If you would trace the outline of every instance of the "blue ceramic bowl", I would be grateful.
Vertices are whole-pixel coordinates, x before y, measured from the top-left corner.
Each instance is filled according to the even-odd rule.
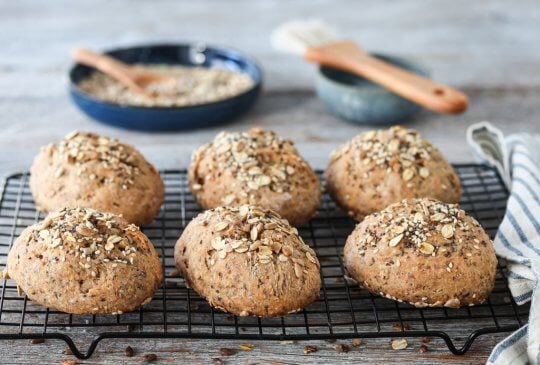
[[[421,109],[421,107],[361,77],[336,69],[320,66],[316,80],[316,88],[318,96],[322,99],[328,110],[334,114],[346,120],[360,124],[392,124],[403,121],[411,117]],[[422,67],[410,61],[394,56],[375,54],[376,57],[414,72],[426,77],[430,74]]]
[[[253,105],[260,93],[262,82],[262,70],[255,60],[248,56],[230,48],[212,47],[199,44],[180,44],[178,45],[161,45],[141,46],[112,50],[106,53],[127,63],[192,65],[206,67],[220,67],[247,74],[254,80],[253,88],[231,98],[220,101],[192,106],[182,107],[140,107],[124,105],[103,101],[88,93],[81,91],[77,85],[81,80],[89,76],[95,69],[77,63],[70,69],[70,93],[73,100],[78,107],[89,116],[98,121],[123,128],[153,131],[191,129],[204,127],[224,123],[245,112]]]

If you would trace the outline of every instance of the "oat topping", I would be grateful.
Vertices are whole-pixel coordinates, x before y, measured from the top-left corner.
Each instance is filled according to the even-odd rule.
[[[171,76],[171,80],[151,83],[146,88],[148,95],[134,92],[109,76],[100,72],[95,72],[77,84],[80,89],[102,100],[121,104],[148,107],[180,107],[214,102],[232,97],[247,91],[253,86],[254,82],[248,74],[218,68],[196,67],[189,67],[177,65],[141,65],[136,66],[167,76]]]
[[[245,351],[250,351],[254,349],[254,345],[245,343],[246,344],[241,344],[240,343],[239,348]]]
[[[95,277],[99,275],[99,265],[109,264],[113,267],[133,264],[138,252],[131,233],[139,231],[138,227],[132,224],[119,224],[118,220],[114,214],[100,212],[95,210],[83,208],[66,208],[58,212],[50,213],[44,221],[35,227],[26,238],[27,242],[33,239],[46,245],[51,249],[58,249],[56,256],[52,256],[53,261],[65,261],[66,254],[72,254],[79,259],[79,265],[89,271],[91,275]]]
[[[68,135],[56,145],[48,145],[50,153],[54,153],[55,148],[62,162],[65,161],[77,167],[77,175],[81,176],[104,183],[114,183],[121,184],[122,188],[126,189],[133,184],[133,180],[140,172],[136,156],[117,140],[87,132],[81,132],[75,131]],[[59,167],[55,172],[55,177],[58,178],[65,174],[65,168]],[[91,162],[97,162],[103,169],[97,169],[93,167],[89,169],[87,164]],[[107,171],[113,171],[113,174],[108,174]]]
[[[397,211],[390,207],[374,215],[380,215],[379,227],[385,228],[384,236],[377,238],[374,230],[375,226],[368,228],[366,235],[360,240],[360,254],[364,255],[366,251],[371,250],[374,254],[383,247],[378,243],[386,241],[388,247],[394,247],[402,250],[411,248],[420,254],[434,256],[438,254],[444,254],[456,244],[455,233],[457,229],[464,232],[471,230],[471,225],[464,218],[466,213],[455,204],[448,204],[429,199],[414,199],[401,201],[403,208]],[[448,272],[452,269],[452,262],[447,267]],[[470,257],[469,252],[463,252],[466,256]],[[463,243],[461,239],[456,243]]]
[[[266,264],[284,262],[292,262],[296,276],[301,278],[306,271],[306,267],[310,263],[320,267],[314,250],[307,245],[298,234],[297,229],[291,226],[275,212],[262,210],[256,207],[248,205],[243,205],[239,207],[219,207],[202,213],[202,224],[207,225],[216,233],[211,243],[212,248],[209,252],[207,262],[213,266],[218,260],[223,259],[233,252],[247,255],[258,264]],[[298,245],[285,244],[285,242],[296,241]],[[219,221],[215,222],[216,212]]]
[[[296,173],[296,165],[306,165],[305,161],[300,157],[293,143],[289,140],[278,137],[275,132],[255,128],[248,132],[240,133],[234,133],[222,132],[210,143],[201,148],[193,154],[193,160],[198,159],[199,155],[208,149],[214,149],[217,162],[217,169],[216,174],[220,174],[225,169],[231,170],[236,178],[244,183],[247,191],[255,191],[266,186],[273,191],[281,193],[294,190],[294,185],[290,184],[288,177]],[[225,205],[230,205],[235,199],[235,195],[227,195],[222,200]],[[203,184],[193,184],[192,188],[196,191],[203,188]]]
[[[394,126],[387,130],[370,131],[359,135],[332,153],[331,157],[331,161],[335,161],[339,159],[344,155],[352,151],[353,157],[350,168],[354,168],[355,165],[363,165],[367,168],[364,177],[368,177],[375,168],[384,168],[389,172],[400,173],[404,181],[409,181],[418,176],[421,179],[427,178],[430,174],[429,169],[424,166],[425,162],[431,158],[432,145],[421,137],[416,131],[403,128],[402,126]]]
[[[408,343],[406,339],[394,339],[393,341],[392,339],[391,345],[392,349],[396,350],[400,350],[405,349],[408,347]]]

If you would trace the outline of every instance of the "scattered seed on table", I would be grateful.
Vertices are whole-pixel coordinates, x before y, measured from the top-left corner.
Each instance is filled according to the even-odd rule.
[[[354,338],[356,339],[352,339],[352,345],[355,347],[359,347],[362,343],[362,339],[358,338]]]
[[[35,339],[31,339],[30,342],[32,344],[40,344],[45,342],[46,341],[42,338],[33,338]]]
[[[334,343],[338,340],[334,339],[325,339],[324,341],[328,343]]]
[[[283,341],[279,341],[279,343],[284,345],[289,344],[293,344],[297,342],[293,340],[281,340]]]
[[[334,347],[334,349],[338,352],[348,352],[350,351],[350,347],[348,345],[344,344],[336,344]]]
[[[212,358],[212,363],[215,365],[222,365],[225,363],[219,358]]]
[[[406,339],[396,339],[391,341],[391,347],[395,350],[399,350],[406,349],[408,345],[408,343]]]
[[[240,343],[239,348],[246,351],[249,351],[253,350],[254,346],[251,344],[241,344]]]
[[[65,359],[61,360],[60,364],[63,365],[75,365],[76,363],[76,361],[72,359]]]
[[[421,345],[419,349],[420,354],[421,353],[426,353],[424,352],[428,351],[428,347],[424,345]]]
[[[316,346],[310,345],[308,345],[304,347],[303,352],[304,354],[308,354],[319,351],[318,350],[318,348]]]
[[[231,356],[235,354],[237,352],[233,349],[227,348],[221,348],[220,347],[219,352],[222,356]]]
[[[393,324],[392,328],[397,331],[406,330],[411,330],[411,327],[409,325],[405,324],[402,326],[401,324],[397,323],[395,324]]]
[[[156,361],[157,357],[156,354],[151,353],[149,354],[144,354],[142,357],[144,361],[148,362],[152,362]]]
[[[124,353],[126,357],[132,357],[134,355],[134,351],[132,347],[131,346],[127,346],[126,348],[125,346]]]
[[[428,343],[430,342],[430,338],[428,337],[423,337],[421,341],[424,343]]]
[[[71,349],[69,348],[65,349],[63,352],[63,354],[68,355],[73,355],[73,353]]]

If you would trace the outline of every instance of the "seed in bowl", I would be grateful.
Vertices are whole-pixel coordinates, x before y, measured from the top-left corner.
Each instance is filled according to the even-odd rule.
[[[79,82],[78,86],[81,90],[94,96],[104,101],[125,105],[148,107],[179,107],[196,105],[220,101],[240,94],[253,87],[253,81],[248,75],[233,71],[216,68],[193,67],[174,65],[136,65],[145,69],[175,78],[170,81],[152,83],[147,86],[148,95],[138,93],[131,91],[114,79],[98,71],[94,72],[87,78]]]

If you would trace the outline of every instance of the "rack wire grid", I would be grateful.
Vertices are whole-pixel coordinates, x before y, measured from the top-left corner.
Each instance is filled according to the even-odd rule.
[[[165,201],[157,219],[143,230],[154,244],[163,262],[165,277],[162,287],[156,293],[151,303],[135,312],[118,315],[73,315],[42,307],[29,300],[25,295],[19,296],[16,285],[11,281],[2,279],[0,302],[0,339],[28,339],[39,338],[64,340],[77,358],[89,358],[100,341],[106,338],[182,338],[268,340],[293,340],[386,337],[438,337],[444,340],[450,351],[455,354],[464,354],[478,336],[490,333],[513,331],[527,322],[529,309],[527,305],[518,307],[512,298],[507,285],[504,262],[500,262],[494,291],[486,303],[461,309],[431,308],[418,309],[412,306],[376,296],[345,280],[341,254],[345,240],[356,224],[335,206],[334,202],[325,194],[315,217],[306,225],[299,228],[300,234],[316,251],[321,263],[322,286],[320,299],[302,311],[282,317],[267,318],[239,317],[211,308],[206,301],[185,286],[183,279],[174,275],[173,249],[176,241],[189,221],[201,211],[189,191],[185,170],[167,170],[161,172],[166,187]],[[475,217],[492,238],[504,214],[508,193],[500,177],[494,169],[482,165],[463,164],[455,166],[463,185],[462,208]],[[0,266],[4,268],[11,244],[25,227],[44,218],[44,214],[36,211],[29,187],[27,172],[10,175],[5,181],[0,203]],[[80,331],[93,333],[84,353],[77,348],[74,339]]]

